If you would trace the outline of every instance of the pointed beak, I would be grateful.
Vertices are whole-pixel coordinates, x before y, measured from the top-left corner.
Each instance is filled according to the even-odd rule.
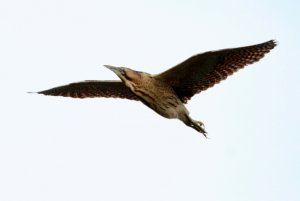
[[[120,69],[117,67],[116,67],[109,65],[104,65],[105,67],[113,71]]]
[[[120,71],[122,70],[118,67],[116,67],[109,65],[104,65],[104,66],[114,72],[115,74],[119,75],[122,73]]]

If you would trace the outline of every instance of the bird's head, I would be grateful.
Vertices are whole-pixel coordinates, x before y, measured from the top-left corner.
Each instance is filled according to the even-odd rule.
[[[121,67],[116,67],[109,65],[103,65],[114,72],[126,85],[127,86],[131,88],[131,86],[136,84],[142,80],[144,76],[148,76],[148,74],[143,72],[136,71],[129,68]]]

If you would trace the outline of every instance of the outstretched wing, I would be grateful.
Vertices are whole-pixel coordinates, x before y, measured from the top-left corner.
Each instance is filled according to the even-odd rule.
[[[121,81],[99,81],[89,80],[85,81],[79,82],[57,87],[42,91],[36,93],[47,95],[56,96],[60,96],[76,98],[84,98],[105,97],[120,98],[124,98],[132,100],[139,100],[137,96],[133,93],[131,92],[129,88],[124,85]]]
[[[230,75],[249,64],[253,63],[260,60],[267,53],[276,46],[276,42],[273,40],[267,42],[251,46],[227,49],[220,50],[207,52],[193,56],[183,62],[172,68],[160,74],[156,75],[156,78],[160,79],[166,82],[171,85],[177,94],[180,99],[185,103],[194,95],[211,87],[223,80],[224,80]]]

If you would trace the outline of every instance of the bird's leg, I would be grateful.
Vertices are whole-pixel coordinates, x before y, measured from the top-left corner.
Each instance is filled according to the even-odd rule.
[[[205,131],[205,127],[203,123],[200,121],[193,120],[189,115],[186,115],[186,117],[184,121],[183,122],[188,126],[193,128],[204,135],[207,139],[207,132]]]
[[[207,132],[205,131],[205,127],[203,123],[201,121],[197,121],[193,120],[192,119],[190,127],[194,128],[196,130],[201,133],[207,138]]]

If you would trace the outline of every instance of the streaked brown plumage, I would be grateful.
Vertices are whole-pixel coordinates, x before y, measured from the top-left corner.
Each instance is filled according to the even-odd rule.
[[[261,59],[267,53],[276,46],[275,40],[272,40],[267,42],[251,46],[211,51],[193,56],[172,68],[166,71],[156,75],[152,75],[147,73],[135,71],[131,69],[122,67],[105,66],[117,74],[122,81],[83,81],[38,92],[38,93],[46,95],[71,97],[76,98],[106,97],[123,98],[134,100],[139,100],[159,114],[167,118],[176,118],[182,121],[189,126],[206,136],[206,132],[202,122],[191,119],[187,110],[184,105],[192,96],[213,86],[226,78],[238,70]]]

